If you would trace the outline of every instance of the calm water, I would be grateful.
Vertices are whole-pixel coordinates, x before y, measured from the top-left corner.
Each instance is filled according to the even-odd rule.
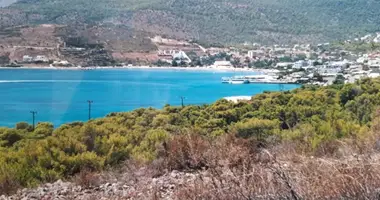
[[[263,84],[233,85],[220,83],[221,77],[239,75],[243,72],[219,72],[172,70],[149,70],[145,69],[137,70],[126,69],[120,70],[96,70],[84,71],[70,70],[66,71],[60,70],[39,70],[12,69],[8,70],[0,70],[0,126],[12,126],[16,123],[22,121],[32,122],[30,110],[34,110],[38,112],[36,117],[37,121],[49,121],[57,125],[67,122],[76,121],[85,121],[88,117],[88,107],[87,100],[92,100],[92,117],[101,117],[111,112],[129,111],[141,107],[149,107],[162,108],[165,104],[180,105],[180,96],[186,96],[185,104],[198,104],[211,103],[226,96],[253,95],[268,90],[274,91],[280,89],[279,85]],[[284,89],[292,89],[298,87],[297,85],[285,85]]]

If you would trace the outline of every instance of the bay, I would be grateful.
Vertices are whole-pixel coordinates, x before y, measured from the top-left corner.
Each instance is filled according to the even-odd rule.
[[[251,72],[221,72],[186,70],[156,69],[115,69],[93,70],[59,70],[37,69],[1,69],[0,74],[0,126],[12,127],[18,122],[23,121],[31,123],[32,117],[30,111],[37,111],[36,121],[46,121],[51,122],[56,126],[69,122],[78,121],[86,121],[88,117],[88,105],[87,100],[93,100],[91,114],[92,118],[102,117],[112,112],[130,111],[142,107],[162,108],[165,104],[176,105],[181,105],[181,96],[185,97],[184,103],[198,105],[212,103],[219,99],[229,96],[250,96],[267,91],[275,91],[280,90],[279,84],[254,84],[234,85],[221,83],[221,77],[248,74],[256,74]],[[283,89],[290,90],[300,86],[288,83]]]

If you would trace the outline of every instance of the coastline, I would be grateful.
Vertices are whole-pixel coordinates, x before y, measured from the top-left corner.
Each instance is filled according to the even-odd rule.
[[[114,69],[121,70],[140,69],[145,70],[167,70],[190,71],[201,71],[224,72],[251,72],[268,73],[275,72],[278,70],[268,69],[246,68],[226,68],[204,67],[172,67],[168,66],[164,67],[152,66],[131,66],[125,67],[127,66],[121,67],[116,66],[96,67],[89,67],[85,68],[75,67],[61,67],[39,66],[23,66],[21,67],[0,67],[0,71],[2,69],[16,69],[14,70],[21,69],[44,70],[85,70],[83,71],[90,70],[105,70],[109,69],[110,70]]]

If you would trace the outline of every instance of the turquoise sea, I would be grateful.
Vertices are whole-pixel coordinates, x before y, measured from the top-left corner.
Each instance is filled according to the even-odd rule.
[[[221,84],[221,77],[255,73],[241,72],[222,72],[154,69],[126,69],[82,70],[2,69],[0,73],[0,126],[14,126],[16,122],[25,121],[31,123],[32,119],[31,111],[37,111],[36,121],[50,121],[56,126],[66,122],[79,121],[86,121],[88,117],[88,105],[87,100],[92,100],[92,118],[102,117],[111,112],[129,111],[141,107],[149,107],[162,108],[165,104],[176,105],[181,105],[180,96],[185,96],[184,104],[207,104],[227,96],[253,95],[266,91],[273,91],[280,90],[280,86],[276,84],[255,84],[239,85]],[[299,85],[285,85],[283,89],[288,90],[299,87]]]

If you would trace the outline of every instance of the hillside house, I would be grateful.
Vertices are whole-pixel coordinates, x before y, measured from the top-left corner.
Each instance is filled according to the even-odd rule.
[[[253,58],[257,57],[261,57],[265,56],[266,52],[264,50],[260,49],[256,50],[252,50],[248,51],[247,56],[248,57],[252,59]]]
[[[287,69],[288,67],[292,67],[293,66],[293,62],[280,62],[276,64],[276,68],[280,68]]]
[[[32,60],[35,62],[48,62],[49,60],[46,56],[42,55],[38,55]]]
[[[24,64],[25,63],[33,62],[33,57],[28,55],[24,55],[22,61],[23,59]]]
[[[185,52],[181,51],[179,51],[179,52],[173,55],[173,60],[178,60],[188,63],[192,62],[191,61],[191,60],[187,55]]]
[[[300,69],[304,67],[307,67],[309,64],[309,62],[304,60],[298,60],[300,61],[296,61],[293,65],[292,68],[295,69]]]
[[[233,68],[233,66],[230,61],[215,61],[213,65],[210,67],[215,68]]]

